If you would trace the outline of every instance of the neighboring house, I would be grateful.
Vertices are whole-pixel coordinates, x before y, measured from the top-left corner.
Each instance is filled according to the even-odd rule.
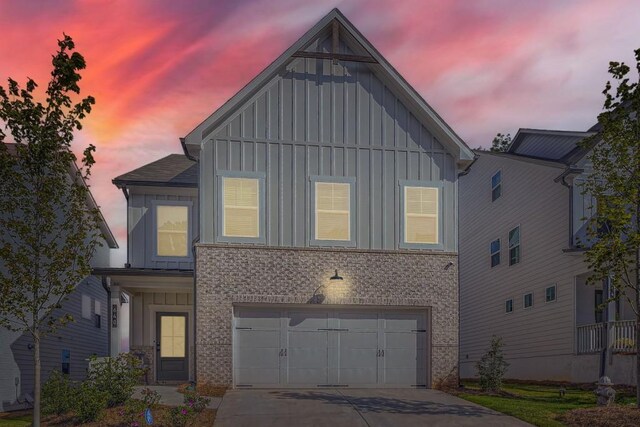
[[[154,380],[197,381],[241,387],[427,387],[446,377],[457,378],[458,348],[458,175],[473,161],[473,152],[339,11],[334,9],[259,75],[182,140],[184,156],[171,155],[113,180],[124,191],[129,203],[129,267],[99,272],[132,298],[130,349],[146,352]]]
[[[72,314],[74,321],[41,339],[41,367],[43,384],[53,370],[59,370],[69,374],[72,380],[80,380],[84,378],[88,365],[88,360],[92,355],[101,356],[108,355],[108,335],[109,331],[107,317],[108,294],[100,279],[94,276],[89,276],[78,284],[76,288],[53,314],[54,317],[61,317],[65,314]],[[33,399],[34,376],[33,341],[29,334],[21,334],[0,327],[0,412],[8,410],[29,407]],[[94,267],[105,267],[109,265],[110,249],[119,247],[105,220],[101,217],[100,229],[102,246],[98,246],[90,264]],[[92,208],[97,207],[93,198],[89,198],[88,202]]]
[[[598,129],[596,125],[588,132],[520,129],[506,153],[478,151],[476,161],[460,181],[460,368],[462,377],[476,376],[475,365],[488,347],[492,335],[503,337],[505,356],[510,364],[507,378],[583,382],[593,382],[598,380],[603,329],[606,325],[601,305],[604,300],[603,287],[585,284],[589,273],[582,248],[587,242],[586,227],[596,208],[596,202],[582,190],[581,183],[590,172],[589,150],[576,145]],[[606,365],[606,372],[615,383],[635,383],[634,357],[626,354],[633,350],[635,339],[634,312],[623,302],[609,305],[609,341],[613,356]]]

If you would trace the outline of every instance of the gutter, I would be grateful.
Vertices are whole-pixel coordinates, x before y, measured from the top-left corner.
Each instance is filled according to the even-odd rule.
[[[186,145],[186,140],[184,137],[180,137],[179,139],[184,153],[185,155],[188,159],[193,161],[197,163],[198,159],[192,156],[189,152]]]
[[[569,189],[569,239],[568,237],[569,248],[575,247],[574,243],[573,234],[573,219],[574,209],[573,204],[574,186],[570,184],[566,181],[566,178],[571,175],[583,173],[584,169],[568,166],[559,176],[554,179],[554,182],[560,183],[564,186]]]
[[[111,290],[106,276],[102,276],[101,279],[102,285],[105,290],[107,294],[107,319],[105,319],[107,326],[107,341],[108,345],[107,350],[109,356],[111,356],[111,334],[112,336],[111,327],[111,319],[110,321],[112,315],[111,310]]]
[[[465,169],[458,173],[458,178],[464,176],[468,175],[470,172],[471,166],[478,160],[480,156],[478,154],[474,154],[474,156],[473,160],[469,163]]]

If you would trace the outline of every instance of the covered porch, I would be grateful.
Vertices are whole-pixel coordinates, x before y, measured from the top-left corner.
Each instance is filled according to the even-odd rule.
[[[628,302],[623,297],[618,300],[605,304],[606,299],[602,284],[587,284],[588,273],[576,276],[575,287],[576,354],[591,354],[601,352],[606,345],[613,353],[634,353],[637,347],[636,338],[636,327],[635,314]]]
[[[148,369],[145,382],[149,384],[176,383],[188,382],[194,378],[194,352],[193,270],[172,270],[117,268],[97,271],[109,285],[110,293],[109,321],[110,341],[110,353],[112,357],[127,352],[139,357]]]

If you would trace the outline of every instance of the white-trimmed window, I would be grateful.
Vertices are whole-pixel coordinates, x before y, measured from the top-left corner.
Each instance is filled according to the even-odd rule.
[[[500,264],[501,256],[501,243],[500,239],[495,239],[497,240],[492,241],[490,245],[491,259],[491,267],[494,267]]]
[[[258,178],[235,177],[223,177],[223,202],[222,235],[226,237],[245,238],[258,238],[260,235],[260,182]]]
[[[505,301],[505,313],[509,313],[513,312],[513,299],[509,299]]]
[[[315,240],[343,241],[351,241],[351,207],[350,196],[351,186],[349,183],[327,182],[315,182]]]
[[[182,205],[156,204],[155,208],[156,240],[156,256],[161,257],[189,257],[189,206]]]
[[[433,186],[423,186],[405,185],[403,188],[403,243],[410,245],[437,245],[441,243],[440,238],[440,194],[441,188]]]
[[[520,262],[520,226],[518,226],[509,231],[509,266],[514,265]]]
[[[556,300],[556,289],[557,291],[556,285],[548,286],[545,290],[545,302],[552,302]]]
[[[92,305],[91,307],[92,300],[90,296],[88,295],[82,294],[82,318],[87,319],[91,319],[92,317]]]
[[[502,182],[501,171],[497,171],[492,177],[491,179],[492,193],[492,202],[496,200],[500,197],[502,192],[501,191]]]
[[[531,292],[524,294],[523,299],[523,306],[525,309],[530,308],[533,306],[533,293]]]

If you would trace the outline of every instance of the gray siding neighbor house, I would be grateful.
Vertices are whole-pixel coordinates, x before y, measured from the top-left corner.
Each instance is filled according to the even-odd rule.
[[[635,377],[635,357],[629,354],[635,347],[634,313],[625,303],[609,304],[609,319],[604,318],[602,307],[604,299],[602,285],[586,285],[590,270],[584,260],[585,228],[596,208],[596,201],[582,191],[581,184],[590,172],[589,150],[577,144],[595,133],[596,127],[587,132],[520,129],[506,153],[478,151],[476,161],[460,181],[460,375],[467,378],[476,376],[475,365],[488,347],[492,334],[504,338],[506,360],[511,364],[506,376],[513,379],[594,382],[599,378],[600,354],[603,348],[603,331],[609,335],[609,356],[605,373],[616,383],[633,384]]]
[[[113,180],[124,191],[129,203],[129,267],[101,272],[132,299],[131,349],[146,354],[156,381],[196,381],[236,387],[321,387],[325,386],[390,387],[428,387],[445,376],[457,377],[458,349],[458,175],[473,161],[473,152],[339,11],[334,9],[230,100],[181,140],[184,156],[172,155]]]
[[[42,382],[46,381],[52,371],[56,370],[68,373],[72,380],[80,380],[85,377],[90,356],[108,356],[109,330],[107,317],[108,295],[107,289],[97,276],[89,276],[80,282],[58,310],[53,313],[54,318],[68,314],[72,315],[74,320],[50,335],[45,336],[41,341],[41,362]],[[33,400],[34,375],[33,356],[33,341],[30,335],[13,332],[0,327],[0,412],[29,407]],[[91,262],[92,268],[109,267],[110,249],[119,247],[107,224],[103,219],[100,225],[102,240],[102,246],[97,247]],[[95,209],[95,202],[91,197],[88,203]]]

